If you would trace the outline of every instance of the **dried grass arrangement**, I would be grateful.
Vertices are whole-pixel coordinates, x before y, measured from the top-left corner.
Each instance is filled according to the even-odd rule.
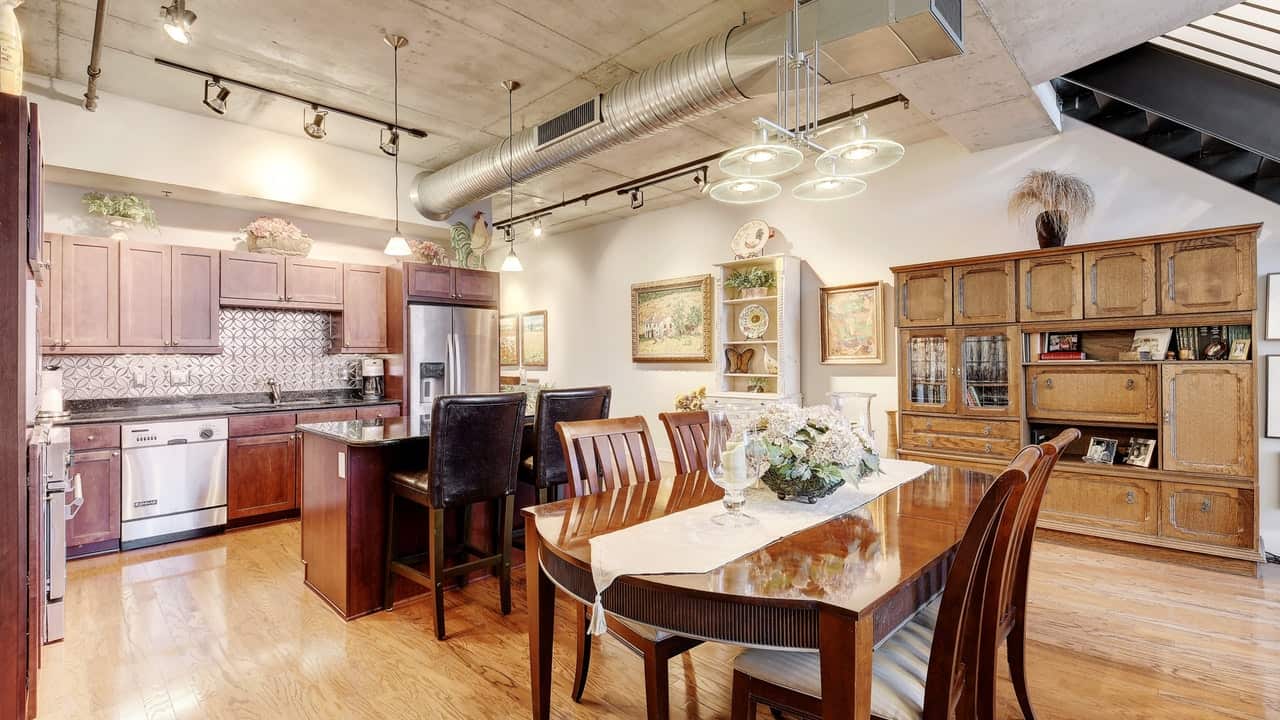
[[[1090,185],[1077,176],[1049,170],[1032,170],[1013,189],[1009,197],[1008,212],[1011,218],[1018,219],[1034,215],[1037,234],[1041,248],[1058,247],[1064,244],[1070,227],[1085,220],[1095,208],[1095,197]]]

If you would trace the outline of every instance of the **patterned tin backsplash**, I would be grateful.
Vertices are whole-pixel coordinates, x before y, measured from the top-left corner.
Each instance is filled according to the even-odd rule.
[[[265,379],[274,377],[285,391],[356,388],[360,380],[360,355],[332,355],[327,352],[329,341],[329,316],[324,312],[241,309],[225,308],[220,312],[220,329],[223,352],[218,355],[88,355],[63,357],[65,397],[69,400],[156,397],[179,395],[266,392]]]

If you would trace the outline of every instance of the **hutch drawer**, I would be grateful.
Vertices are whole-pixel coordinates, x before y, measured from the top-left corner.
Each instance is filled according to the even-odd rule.
[[[1036,366],[1027,368],[1027,418],[1068,421],[1077,423],[1106,422],[1153,424],[1158,421],[1158,407],[1159,379],[1155,364],[1139,365],[1072,365],[1057,367]]]
[[[1160,534],[1167,537],[1226,546],[1250,548],[1254,546],[1255,535],[1254,522],[1254,494],[1252,490],[1229,487],[1218,487],[1169,482],[1163,482],[1162,487],[1162,510]]]
[[[1094,475],[1084,472],[1054,471],[1047,485],[1041,509],[1041,517],[1047,520],[1098,529],[1114,530],[1154,535],[1158,532],[1160,490],[1158,481],[1144,479]]]
[[[904,414],[902,418],[901,447],[923,451],[946,451],[1005,458],[1014,456],[1020,448],[1020,429],[1017,421],[977,420]]]

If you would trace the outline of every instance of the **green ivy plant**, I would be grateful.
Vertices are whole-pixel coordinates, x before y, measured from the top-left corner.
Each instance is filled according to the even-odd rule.
[[[154,211],[144,199],[132,194],[108,194],[97,192],[83,194],[82,201],[89,213],[107,218],[122,218],[154,230],[157,226],[156,216]]]
[[[734,271],[724,282],[727,287],[736,289],[761,288],[773,287],[775,283],[775,272],[763,268],[758,267],[745,270]]]

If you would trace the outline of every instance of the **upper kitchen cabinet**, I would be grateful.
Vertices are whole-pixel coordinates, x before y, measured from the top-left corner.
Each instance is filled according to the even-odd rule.
[[[124,346],[149,347],[166,347],[172,344],[171,324],[171,295],[172,279],[170,270],[171,246],[130,242],[124,242],[121,246],[120,281],[120,344]]]
[[[1251,233],[1165,242],[1158,246],[1160,313],[1177,314],[1251,310],[1255,309],[1256,269],[1254,237]]]
[[[499,299],[499,277],[497,273],[478,270],[455,268],[454,273],[454,297],[458,300],[468,303],[497,306]]]
[[[412,301],[434,302],[440,304],[457,304],[497,308],[499,300],[499,274],[494,272],[410,262],[405,262],[402,269],[405,295]]]
[[[959,325],[987,325],[1012,323],[1016,321],[1016,273],[1015,262],[1007,261],[958,267],[954,268],[954,324]]]
[[[1086,277],[1086,296],[1083,315],[1087,318],[1105,318],[1155,315],[1156,310],[1155,248],[1150,244],[1137,246],[1087,251],[1083,255]]]
[[[386,352],[388,343],[387,316],[387,268],[379,266],[345,265],[343,269],[343,283],[344,301],[341,314],[333,317],[334,329],[331,348],[331,352]]]
[[[46,234],[42,238],[41,255],[42,261],[41,272],[44,280],[37,285],[38,323],[38,331],[42,347],[46,351],[56,348],[61,341],[61,257],[62,235]]]
[[[1075,320],[1083,318],[1082,287],[1082,269],[1083,259],[1081,254],[1065,254],[1019,260],[1019,271],[1022,281],[1022,300],[1019,311],[1020,321]]]
[[[222,305],[261,306],[277,306],[285,301],[285,258],[281,256],[246,252],[221,252],[220,300]]]
[[[46,351],[57,352],[81,349],[111,348],[119,345],[119,279],[120,262],[119,245],[115,240],[72,236],[51,236],[51,243],[57,243],[58,249],[51,249],[50,260],[50,280],[47,307],[42,308],[49,317],[40,321],[40,327],[49,329],[51,334],[41,340]]]
[[[173,347],[191,348],[195,347],[216,348],[220,343],[219,329],[220,256],[218,251],[205,249],[174,246],[171,250],[171,343]]]
[[[902,272],[896,275],[898,298],[898,325],[903,328],[951,325],[953,320],[952,268],[946,267]]]
[[[290,302],[342,306],[344,285],[343,265],[341,263],[294,257],[288,257],[286,261],[285,284],[285,301]]]
[[[430,299],[451,300],[454,295],[454,271],[451,267],[407,262],[403,264],[407,288],[407,294],[413,299]]]

